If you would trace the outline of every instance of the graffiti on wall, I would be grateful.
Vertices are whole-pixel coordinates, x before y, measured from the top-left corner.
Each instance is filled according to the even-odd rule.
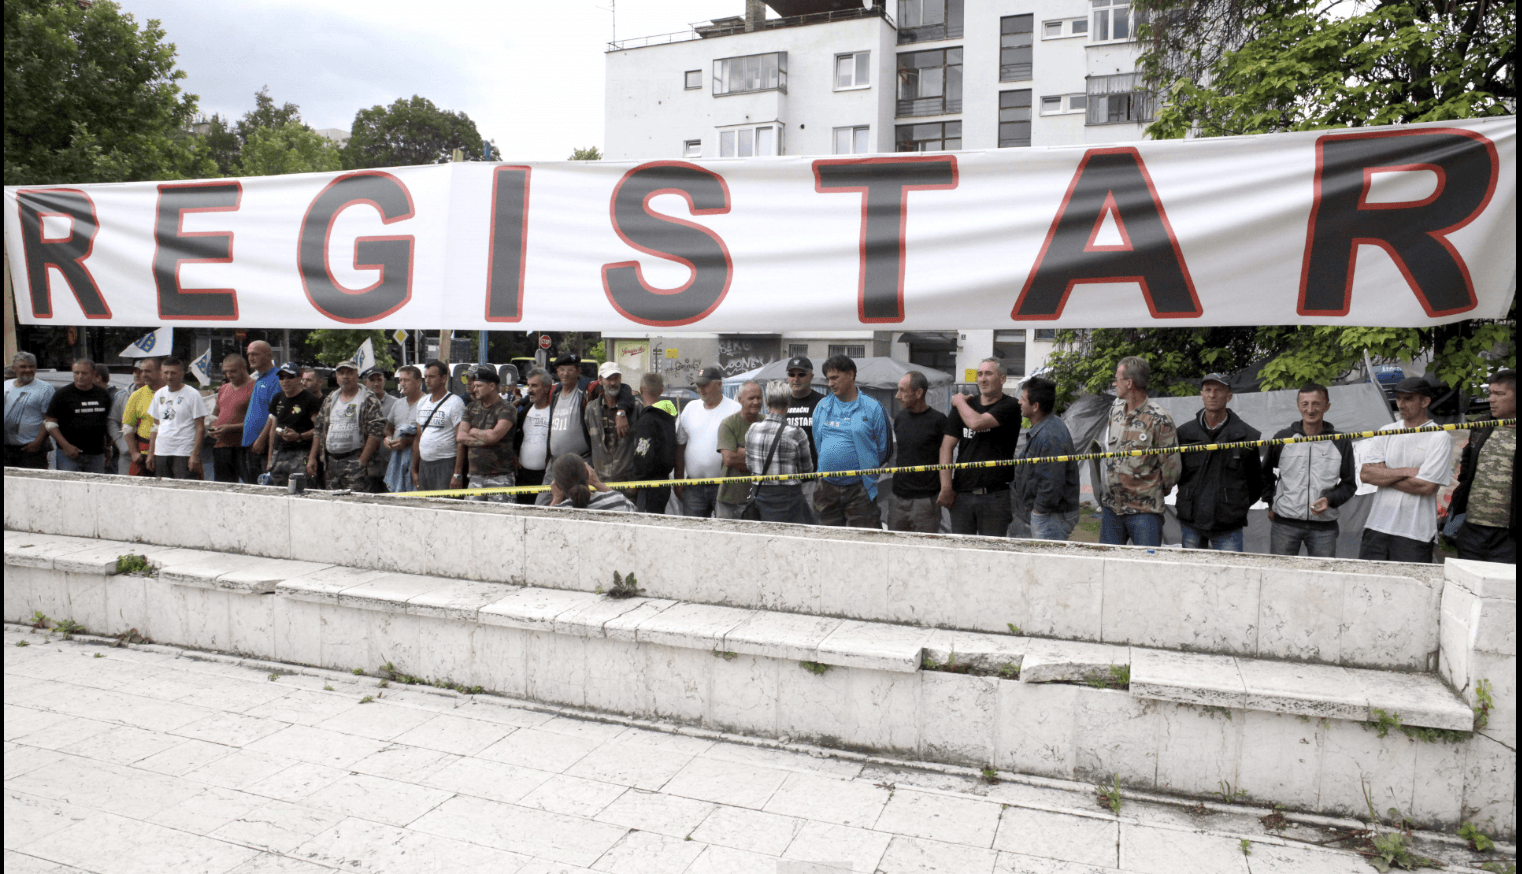
[[[759,368],[780,359],[781,342],[779,338],[726,338],[719,341],[719,366],[727,376],[733,376]]]

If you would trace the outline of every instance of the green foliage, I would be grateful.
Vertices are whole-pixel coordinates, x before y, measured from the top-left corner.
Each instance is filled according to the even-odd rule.
[[[153,570],[145,556],[133,552],[119,556],[116,565],[116,575],[153,575]]]
[[[342,151],[344,169],[355,169],[449,163],[453,149],[459,148],[469,156],[480,158],[483,153],[483,141],[474,123],[465,113],[443,110],[420,95],[409,98],[400,98],[388,107],[378,105],[358,111],[353,122],[350,139]]]
[[[366,695],[360,699],[359,703],[362,704],[372,703],[375,699],[375,696],[370,695]]]
[[[1246,791],[1239,788],[1233,787],[1231,783],[1227,781],[1218,781],[1218,789],[1214,793],[1221,797],[1223,803],[1233,803],[1246,797],[1247,795]]]
[[[584,148],[575,148],[567,160],[574,161],[595,161],[602,160],[603,156],[598,147],[593,146]]]
[[[623,575],[615,571],[613,575],[613,586],[605,592],[608,598],[623,599],[634,597],[642,593],[643,589],[638,586],[636,578],[633,572]]]
[[[377,366],[389,370],[394,366],[394,359],[391,354],[391,342],[384,330],[317,329],[308,332],[306,341],[308,348],[314,349],[317,360],[323,364],[334,365],[353,356],[366,339],[372,340]]]
[[[26,647],[31,646],[29,642],[25,640],[18,640],[14,643],[16,647]]]
[[[1082,393],[1099,394],[1111,391],[1117,366],[1122,358],[1134,355],[1145,358],[1153,368],[1149,394],[1161,397],[1187,389],[1183,380],[1214,371],[1229,373],[1244,369],[1261,354],[1253,328],[1148,328],[1101,329],[1090,331],[1058,330],[1056,344],[1047,361],[1053,372],[1050,377],[1057,385],[1059,409]]]
[[[1244,856],[1252,856],[1252,844],[1250,840],[1244,838],[1239,841],[1239,848]]]
[[[731,651],[714,650],[713,655],[726,661],[732,661],[738,658],[738,653]]]
[[[271,127],[259,127],[252,130],[242,148],[238,174],[248,176],[280,175],[294,173],[334,171],[342,169],[341,149],[336,143],[297,122]]]
[[[1116,814],[1120,813],[1123,803],[1122,793],[1118,783],[1118,775],[1112,779],[1111,787],[1100,783],[1096,786],[1098,797],[1099,806],[1109,809]]]
[[[390,661],[381,666],[378,672],[382,677],[377,686],[381,688],[388,688],[392,680],[407,685],[423,685],[455,691],[469,695],[479,694],[485,691],[482,686],[469,686],[446,679],[427,679],[398,672]],[[355,673],[360,673],[359,669],[355,669]]]
[[[1021,629],[1013,623],[1006,623],[1009,632],[1013,635],[1020,636],[1022,633]]]
[[[1477,852],[1490,852],[1496,846],[1492,838],[1480,831],[1472,822],[1463,822],[1458,831],[1459,836],[1470,843]]]
[[[999,783],[998,773],[996,768],[990,764],[985,766],[981,770],[981,777],[982,781],[990,785],[995,785]]]
[[[1475,692],[1478,703],[1473,709],[1475,714],[1474,731],[1480,731],[1487,727],[1490,712],[1494,705],[1491,683],[1488,679],[1481,679],[1476,682]]]
[[[74,633],[85,633],[86,629],[81,625],[69,619],[62,619],[56,620],[53,626],[53,631],[62,634],[64,639],[70,639]]]
[[[1000,678],[1011,680],[1018,679],[1019,675],[1020,669],[1013,661],[1008,661],[998,669],[997,673]]]
[[[1375,708],[1372,712],[1376,719],[1365,723],[1365,730],[1374,729],[1379,738],[1386,738],[1392,729],[1398,730],[1411,739],[1426,743],[1446,742],[1451,743],[1459,743],[1472,737],[1472,732],[1467,732],[1436,728],[1405,725],[1398,713],[1392,713],[1380,708]]]
[[[816,675],[821,675],[827,672],[831,666],[826,664],[806,660],[799,663],[802,668]]]
[[[44,629],[48,628],[52,621],[49,617],[39,611],[34,610],[33,614],[27,624],[36,629]]]
[[[1108,689],[1128,690],[1130,678],[1130,665],[1110,665],[1106,674],[1087,677],[1084,681],[1085,685],[1095,688]]]
[[[1492,861],[1479,864],[1479,869],[1490,874],[1517,874],[1517,866],[1515,862],[1508,862]]]
[[[216,169],[203,142],[185,130],[196,114],[197,96],[182,92],[178,83],[187,74],[176,68],[175,49],[156,19],[142,27],[113,0],[99,0],[92,4],[46,0],[7,0],[5,7],[5,178],[6,185],[110,182],[188,178],[214,175]]]

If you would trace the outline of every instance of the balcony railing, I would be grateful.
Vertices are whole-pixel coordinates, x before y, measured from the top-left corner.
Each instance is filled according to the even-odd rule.
[[[896,28],[894,20],[885,7],[864,7],[855,9],[837,10],[760,21],[755,24],[754,31],[759,31],[879,17],[890,27]],[[706,22],[695,24],[690,31],[612,41],[608,43],[608,52],[703,39],[721,37],[748,32],[743,24],[726,27],[714,27]]]

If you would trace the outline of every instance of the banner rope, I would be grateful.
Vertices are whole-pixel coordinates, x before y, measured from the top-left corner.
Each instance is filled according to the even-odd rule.
[[[1516,418],[1451,424],[1431,424],[1418,427],[1355,432],[1343,432],[1310,436],[1175,446],[1135,450],[928,465],[871,468],[843,471],[715,477],[704,478],[632,481],[604,484],[614,490],[681,486],[806,480],[905,473],[932,472],[1095,460],[1212,451],[1370,438],[1377,436],[1405,435],[1438,431],[1453,431],[1502,426],[1515,426]],[[493,494],[533,494],[550,490],[551,484],[527,486],[412,491],[387,494],[410,497],[444,497]]]

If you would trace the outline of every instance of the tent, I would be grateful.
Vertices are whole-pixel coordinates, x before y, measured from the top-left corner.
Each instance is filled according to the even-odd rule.
[[[1342,431],[1373,431],[1393,421],[1381,389],[1369,382],[1329,387],[1331,406],[1326,419]],[[1298,393],[1295,389],[1235,394],[1229,407],[1267,439],[1300,418],[1296,403]],[[1102,452],[1109,409],[1115,398],[1109,395],[1086,395],[1074,403],[1062,414],[1079,452]],[[1373,486],[1360,485],[1357,495],[1341,508],[1337,557],[1356,558]],[[1259,502],[1250,512],[1244,539],[1245,552],[1268,553],[1270,524],[1265,503]],[[1103,493],[1102,461],[1089,461],[1081,467],[1081,491],[1084,503],[1095,504]],[[1202,407],[1199,397],[1154,398],[1179,423],[1193,419]],[[1177,545],[1182,538],[1170,495],[1164,530],[1164,543]]]

